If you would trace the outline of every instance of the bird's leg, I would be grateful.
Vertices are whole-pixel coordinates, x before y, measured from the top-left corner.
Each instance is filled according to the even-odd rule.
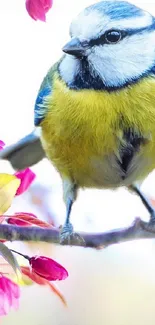
[[[151,202],[149,200],[143,193],[137,185],[134,184],[129,187],[140,197],[140,198],[144,205],[148,211],[150,215],[150,223],[155,223],[155,210],[151,204]]]
[[[68,238],[65,237],[68,237],[73,234],[73,227],[70,221],[70,217],[72,206],[74,202],[75,201],[73,201],[69,198],[67,203],[66,206],[66,219],[64,224],[61,230],[60,237],[60,243],[63,243],[64,240]]]
[[[75,242],[79,244],[79,245],[84,243],[84,241],[82,237],[79,234],[75,233],[72,225],[70,221],[70,217],[72,206],[75,200],[76,200],[77,192],[78,189],[76,185],[70,180],[67,179],[63,180],[63,187],[64,199],[66,207],[66,219],[64,224],[60,232],[60,243],[63,244],[70,244],[71,240],[77,241]]]

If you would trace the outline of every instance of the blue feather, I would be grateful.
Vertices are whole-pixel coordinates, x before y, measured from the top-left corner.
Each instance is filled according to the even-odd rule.
[[[102,1],[93,5],[89,6],[91,7],[86,8],[86,11],[97,10],[105,15],[107,15],[112,19],[116,20],[125,19],[132,17],[142,16],[143,15],[143,11],[139,8],[132,4],[125,1],[114,1],[108,0],[110,1]]]
[[[34,122],[35,126],[39,126],[39,125],[44,118],[46,114],[47,109],[46,105],[43,104],[45,104],[45,100],[48,95],[50,94],[51,90],[51,88],[47,85],[42,89],[41,89],[37,97],[35,104],[34,112],[35,114],[34,118]]]

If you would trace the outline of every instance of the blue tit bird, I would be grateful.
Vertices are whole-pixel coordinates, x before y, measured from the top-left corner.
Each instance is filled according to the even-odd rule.
[[[128,2],[108,0],[96,3],[83,10],[72,22],[70,28],[70,40],[62,49],[65,54],[48,72],[42,83],[36,100],[34,112],[35,131],[18,143],[0,153],[1,158],[10,160],[15,168],[21,168],[32,165],[46,156],[53,164],[62,177],[64,202],[66,206],[66,221],[60,235],[61,243],[68,241],[70,237],[75,235],[70,220],[72,206],[77,197],[78,189],[83,188],[115,189],[124,186],[136,192],[141,198],[151,215],[151,221],[154,217],[154,210],[136,184],[140,184],[143,180],[155,167],[155,18],[149,13]],[[19,160],[19,156],[24,158]]]

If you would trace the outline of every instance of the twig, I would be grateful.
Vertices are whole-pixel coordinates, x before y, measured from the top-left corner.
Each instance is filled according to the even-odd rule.
[[[110,231],[103,233],[79,233],[85,241],[85,246],[73,240],[70,241],[69,245],[74,246],[80,246],[96,248],[101,248],[106,247],[110,245],[128,241],[136,240],[141,239],[148,239],[155,238],[155,224],[148,223],[143,221],[139,218],[136,218],[134,222],[131,226]],[[56,229],[48,229],[36,227],[20,227],[12,225],[6,225],[0,224],[0,238],[10,241],[26,241],[47,242],[52,243],[59,244],[59,231]]]

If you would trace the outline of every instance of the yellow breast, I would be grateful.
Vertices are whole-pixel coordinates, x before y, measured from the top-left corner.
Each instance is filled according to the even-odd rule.
[[[143,164],[143,167],[132,177],[139,178],[144,176],[154,168],[155,162],[155,79],[152,77],[145,79],[134,85],[116,92],[98,91],[89,90],[77,91],[68,89],[64,83],[55,75],[52,94],[48,99],[48,111],[46,117],[42,123],[42,130],[43,144],[49,158],[54,164],[60,173],[68,177],[72,177],[81,186],[111,187],[115,184],[110,184],[108,173],[111,173],[111,179],[115,177],[116,171],[112,172],[113,166],[109,162],[109,157],[118,153],[118,138],[121,137],[122,127],[129,128],[134,128],[150,139],[141,156],[147,158],[148,163]],[[113,183],[118,183],[117,176]]]

